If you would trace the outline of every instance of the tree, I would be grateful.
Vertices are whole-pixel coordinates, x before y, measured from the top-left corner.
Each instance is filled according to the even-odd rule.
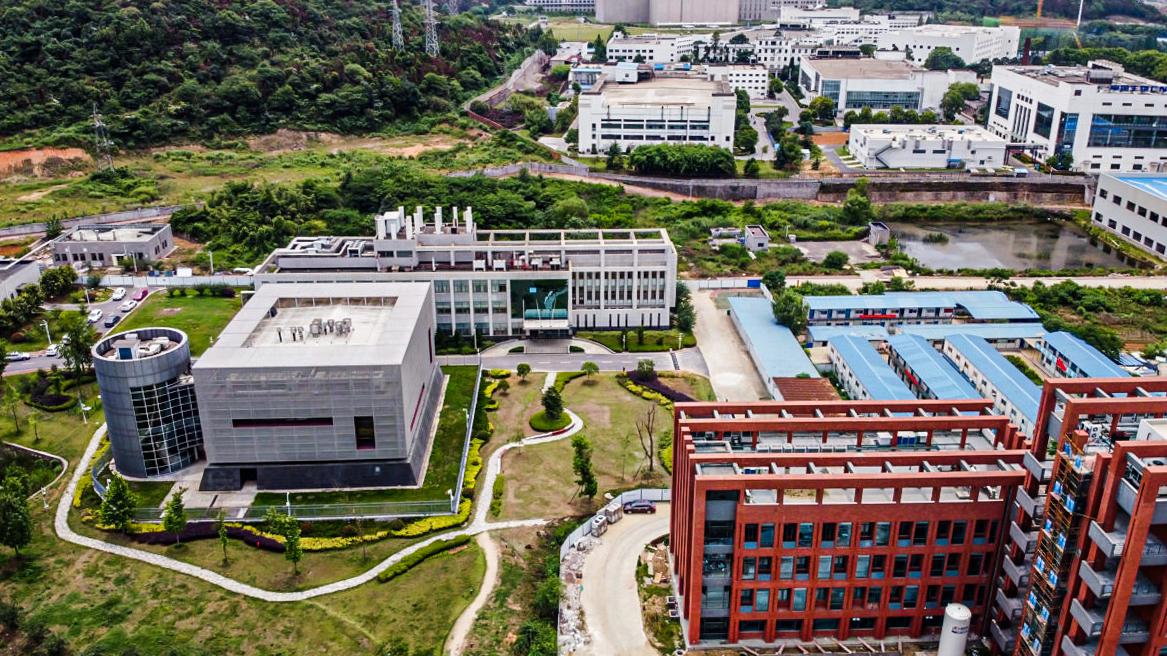
[[[809,108],[814,117],[820,120],[827,121],[832,120],[836,113],[836,104],[834,100],[827,96],[820,95],[813,99],[809,104]]]
[[[284,553],[285,559],[293,564],[294,574],[299,575],[298,564],[302,559],[303,553],[300,541],[301,532],[299,523],[294,517],[277,512],[274,508],[270,508],[264,518],[270,531],[284,538],[285,549]]]
[[[649,473],[653,473],[655,469],[655,464],[657,447],[656,442],[656,428],[657,406],[654,402],[647,408],[644,415],[636,420],[635,426],[640,445],[646,459]]]
[[[548,620],[554,620],[558,614],[561,591],[561,582],[558,576],[548,576],[536,586],[533,602],[533,608],[538,616]]]
[[[124,479],[117,474],[111,472],[108,486],[100,510],[100,518],[103,525],[116,529],[124,533],[128,530],[133,518],[133,513],[137,503],[137,497]]]
[[[873,221],[875,217],[873,208],[867,192],[868,183],[867,179],[860,177],[848,192],[842,208],[842,219],[849,225],[864,225]]]
[[[688,286],[682,281],[677,281],[676,292],[675,310],[676,318],[676,325],[679,330],[687,333],[693,330],[695,323],[695,311]]]
[[[746,161],[743,171],[745,176],[751,178],[757,178],[760,174],[760,167],[756,159],[751,157],[750,159]]]
[[[956,55],[951,48],[942,46],[933,49],[925,60],[924,67],[929,70],[945,70],[965,68],[966,65],[963,59]]]
[[[759,138],[758,132],[752,127],[747,124],[735,130],[734,138],[734,151],[740,154],[749,154],[755,151]]]
[[[222,551],[222,563],[225,567],[229,562],[227,549],[229,538],[227,528],[225,521],[225,515],[221,509],[217,515],[216,524],[216,530],[218,538]]]
[[[564,408],[562,398],[558,389],[553,385],[544,391],[541,402],[544,409],[544,414],[546,418],[553,421],[557,420],[562,416]]]
[[[1069,171],[1073,165],[1073,158],[1072,153],[1068,150],[1064,150],[1049,157],[1044,161],[1046,165],[1054,169],[1061,171]]]
[[[542,108],[527,110],[524,114],[524,128],[525,126],[534,138],[551,130],[552,124],[546,110]]]
[[[649,359],[639,359],[637,365],[632,377],[638,381],[648,381],[656,378],[655,365],[653,360]]]
[[[735,177],[737,172],[736,163],[732,154],[728,149],[702,144],[658,144],[637,147],[629,157],[629,164],[634,171],[640,174],[659,174],[686,178],[705,177]]]
[[[92,326],[81,313],[72,312],[63,314],[59,325],[64,335],[68,337],[68,343],[62,343],[60,347],[60,354],[69,369],[73,371],[78,380],[91,365],[92,361],[91,351],[96,338],[96,334]]]
[[[78,274],[72,266],[60,266],[48,269],[42,273],[39,283],[47,298],[58,298],[68,293],[76,283]]]
[[[597,35],[595,40],[592,43],[594,50],[592,61],[597,62],[607,62],[607,56],[606,43],[600,35]]]
[[[802,296],[792,289],[784,289],[781,294],[775,296],[772,305],[772,311],[777,322],[787,327],[797,335],[805,329],[807,321],[806,312]]]
[[[624,166],[624,160],[622,152],[618,143],[614,141],[609,147],[607,151],[606,168],[611,171],[616,171],[623,170]]]
[[[784,271],[777,269],[773,269],[762,275],[762,284],[773,294],[778,294],[785,288],[786,282]]]
[[[529,364],[525,363],[519,363],[516,368],[516,372],[522,382],[525,382],[526,377],[530,374],[531,368]]]
[[[598,483],[593,469],[592,458],[592,447],[589,441],[581,434],[578,433],[572,437],[573,459],[573,470],[576,475],[576,482],[582,495],[593,500],[598,492]]]
[[[182,495],[186,490],[179,488],[172,492],[164,508],[162,516],[162,525],[164,530],[175,534],[176,539],[176,543],[181,543],[181,533],[186,527],[188,519],[182,499]]]
[[[505,395],[507,394],[510,388],[510,384],[507,380],[503,379],[498,381],[495,388],[497,393]]]
[[[511,648],[516,656],[556,656],[558,652],[557,637],[555,627],[545,622],[535,619],[530,619],[522,623],[516,633],[515,641]]]
[[[980,95],[979,89],[976,84],[968,82],[958,82],[950,85],[941,100],[941,109],[946,119],[952,121],[958,113],[963,110],[967,101],[979,99]]]
[[[45,221],[45,240],[51,240],[55,239],[63,233],[62,219],[59,215],[54,215]]]
[[[21,431],[19,424],[19,416],[17,411],[20,406],[21,396],[17,389],[5,381],[3,395],[0,399],[6,411],[12,416],[14,427],[17,432]]]
[[[874,44],[863,44],[859,46],[861,53],[864,57],[870,57],[874,55],[878,47]]]
[[[836,250],[828,253],[824,258],[822,263],[827,268],[837,270],[841,270],[849,263],[849,258],[845,252]]]
[[[31,543],[32,533],[32,523],[27,501],[25,496],[20,496],[10,491],[5,491],[0,497],[0,544],[12,548],[18,557],[21,549]]]
[[[593,361],[585,361],[582,365],[581,369],[585,374],[589,378],[600,371],[599,365]]]

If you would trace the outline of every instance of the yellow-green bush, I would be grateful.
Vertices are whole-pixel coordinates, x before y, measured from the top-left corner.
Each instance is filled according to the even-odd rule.
[[[386,569],[377,576],[379,582],[385,582],[403,574],[429,558],[442,553],[467,544],[471,540],[469,535],[460,535],[450,539],[438,540],[406,556]]]
[[[486,374],[489,378],[500,379],[505,379],[511,377],[511,371],[504,369],[489,369]]]
[[[81,508],[83,496],[86,490],[92,488],[92,465],[101,459],[110,448],[110,444],[107,438],[103,438],[88,466],[80,478],[73,494],[72,505],[75,508]]]
[[[672,402],[661,394],[637,384],[625,377],[619,378],[621,384],[624,388],[646,400],[657,402],[661,406],[671,410],[672,408]]]
[[[316,552],[342,549],[366,543],[378,542],[392,535],[392,530],[385,530],[354,536],[328,537],[300,537],[301,548],[305,551]],[[227,524],[231,526],[237,526],[250,533],[273,540],[282,544],[287,540],[282,535],[265,532],[253,525],[233,524]]]
[[[470,518],[472,503],[469,499],[463,499],[459,505],[458,513],[454,515],[436,516],[417,520],[409,523],[401,529],[390,533],[395,537],[418,537],[436,531],[443,530],[461,525]]]

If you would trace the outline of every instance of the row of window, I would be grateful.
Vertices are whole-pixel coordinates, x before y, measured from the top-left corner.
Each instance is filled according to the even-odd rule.
[[[640,129],[677,131],[700,130],[708,131],[710,127],[709,122],[690,122],[684,121],[676,122],[629,120],[606,120],[601,122],[600,127],[604,129]]]
[[[1167,245],[1161,242],[1157,242],[1149,236],[1142,234],[1139,230],[1134,230],[1129,226],[1119,223],[1113,219],[1107,219],[1105,224],[1107,228],[1122,235],[1133,241],[1156,251],[1161,254],[1167,254]],[[1094,222],[1101,224],[1104,220],[1100,213],[1094,212]]]
[[[953,552],[933,554],[929,560],[929,567],[925,570],[925,556],[921,554],[900,554],[891,556],[883,554],[861,554],[854,556],[854,568],[851,567],[852,557],[847,555],[817,557],[816,580],[846,580],[871,578],[882,579],[890,574],[890,578],[922,578],[927,571],[927,576],[979,576],[986,573],[990,559],[986,553],[965,554]],[[779,558],[778,580],[810,580],[813,560],[811,556],[784,556]],[[773,558],[748,556],[741,559],[740,579],[746,581],[772,581]],[[716,554],[705,557],[703,568],[706,574],[720,574],[726,565],[724,560]]]
[[[917,585],[874,586],[807,588],[803,587],[770,589],[766,588],[743,588],[736,593],[736,602],[729,587],[709,589],[702,587],[702,608],[709,610],[735,610],[740,613],[803,612],[810,610],[840,611],[845,610],[912,610],[920,608],[941,608],[958,600],[970,607],[982,605],[986,601],[987,585],[970,583],[961,586],[950,584],[921,586]]]
[[[874,631],[882,624],[886,632],[911,629],[914,616],[882,618],[876,617],[850,617],[846,623],[852,631]],[[737,621],[739,635],[754,634],[765,634],[767,627],[771,625],[771,621],[750,619]],[[774,632],[781,634],[801,634],[804,628],[804,619],[786,620],[778,619],[772,622]],[[841,619],[815,619],[810,621],[810,627],[815,633],[834,634],[840,629]],[[703,618],[702,623],[702,634],[704,638],[707,634],[706,630],[715,631],[715,627],[728,622],[726,618]],[[923,620],[923,628],[940,628],[943,623],[943,614],[925,616]]]
[[[859,547],[890,546],[893,533],[896,539],[895,546],[921,546],[932,544],[941,546],[966,544],[971,524],[971,544],[985,544],[989,538],[997,533],[998,521],[979,519],[971,522],[964,520],[917,521],[891,522],[861,522],[786,523],[781,525],[781,545],[783,549],[802,548],[838,548],[851,546],[854,537]],[[774,548],[776,525],[769,523],[758,524],[748,523],[743,525],[741,545],[745,549]],[[732,535],[718,535],[720,522],[706,522],[706,544],[719,544],[718,540],[730,540],[725,544],[732,544]]]

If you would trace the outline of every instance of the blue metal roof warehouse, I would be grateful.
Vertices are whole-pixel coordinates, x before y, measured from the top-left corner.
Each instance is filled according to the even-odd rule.
[[[1039,347],[1046,368],[1060,376],[1069,377],[1095,377],[1099,378],[1130,377],[1129,373],[1123,369],[1098,350],[1071,333],[1059,331],[1046,334],[1042,343]]]
[[[837,336],[852,336],[865,338],[869,341],[887,341],[889,337],[888,329],[884,326],[878,325],[845,325],[839,326],[827,325],[808,326],[809,346],[825,346],[830,339]]]
[[[920,389],[922,397],[952,400],[981,398],[981,396],[956,368],[924,338],[912,335],[896,335],[887,340],[893,352],[905,365],[905,372],[918,379],[915,385]],[[913,384],[909,378],[909,387]]]
[[[806,354],[798,340],[788,328],[777,323],[774,318],[770,301],[761,297],[729,297],[731,316],[753,362],[767,388],[775,398],[782,399],[772,381],[773,378],[790,378],[800,376],[820,377],[819,373]]]
[[[1047,332],[1039,322],[1025,322],[1021,323],[965,323],[943,324],[922,324],[900,325],[895,328],[899,334],[916,335],[932,341],[941,341],[953,334],[966,334],[978,336],[990,341],[1014,341],[1040,338]]]
[[[973,319],[979,321],[1038,321],[1040,316],[1027,305],[1009,299],[1003,292],[992,290],[973,291],[931,292],[889,292],[877,295],[808,296],[803,300],[813,320],[826,317],[814,317],[815,313],[828,311],[845,312],[847,316],[829,317],[833,319],[858,318],[850,316],[851,311],[862,313],[883,310],[926,310],[948,308],[958,308],[963,310]],[[910,315],[902,318],[915,318]]]
[[[1041,388],[1030,380],[995,348],[982,338],[964,334],[956,334],[948,337],[946,342],[969,362],[999,394],[1007,400],[1028,422],[1032,427],[1036,422],[1041,393]]]
[[[837,372],[843,364],[851,373],[856,383],[866,392],[867,398],[874,400],[913,400],[918,398],[904,383],[866,338],[844,335],[830,338],[829,344],[838,354],[840,360],[835,363]]]

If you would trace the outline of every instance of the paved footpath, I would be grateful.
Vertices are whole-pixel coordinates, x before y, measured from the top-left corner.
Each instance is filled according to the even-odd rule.
[[[242,583],[209,570],[164,556],[79,535],[69,527],[68,518],[74,494],[83,473],[87,471],[105,431],[104,424],[95,433],[58,504],[54,521],[55,532],[62,540],[85,547],[136,560],[191,576],[238,594],[270,602],[297,602],[351,589],[374,580],[377,575],[405,557],[434,542],[461,535],[475,535],[489,531],[544,525],[546,520],[522,520],[488,523],[477,518],[470,526],[460,530],[438,534],[393,554],[370,569],[356,576],[311,589],[294,592],[274,592]],[[489,476],[482,490],[492,490],[494,478]]]

